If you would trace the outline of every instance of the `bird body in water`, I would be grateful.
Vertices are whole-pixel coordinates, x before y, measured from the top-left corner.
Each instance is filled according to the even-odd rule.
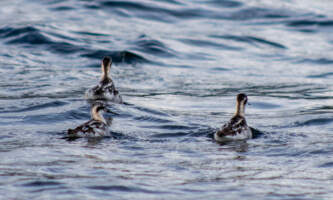
[[[245,117],[245,106],[247,103],[248,99],[246,95],[242,93],[237,95],[236,113],[234,115],[227,123],[222,126],[220,130],[219,130],[214,134],[214,138],[215,140],[220,142],[224,142],[232,140],[243,140],[252,138],[252,132],[250,128],[248,126]]]

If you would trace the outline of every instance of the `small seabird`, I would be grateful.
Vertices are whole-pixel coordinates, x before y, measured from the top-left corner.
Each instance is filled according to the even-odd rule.
[[[241,93],[237,95],[237,97],[236,112],[229,122],[223,125],[221,129],[217,131],[214,135],[215,140],[220,142],[224,142],[232,140],[243,140],[247,139],[252,138],[252,132],[250,128],[248,126],[246,122],[245,115],[245,106],[247,103],[248,99],[246,95],[246,94]]]
[[[92,106],[91,111],[91,115],[92,119],[85,123],[79,126],[74,129],[68,129],[67,133],[69,137],[95,137],[110,136],[109,127],[111,125],[112,119],[109,119],[107,122],[105,119],[101,113],[101,112],[106,110],[107,109],[103,106],[105,105],[98,104],[96,104]]]
[[[114,84],[112,80],[109,76],[110,69],[112,64],[112,60],[111,58],[106,56],[107,57],[104,57],[102,62],[101,65],[102,75],[100,81],[98,85],[86,91],[85,96],[88,100],[105,100],[112,101],[118,103],[123,103],[122,98],[118,91],[116,89]]]

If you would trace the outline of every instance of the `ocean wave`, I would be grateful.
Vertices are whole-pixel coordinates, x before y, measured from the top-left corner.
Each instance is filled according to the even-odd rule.
[[[278,9],[258,7],[246,7],[244,3],[240,1],[226,0],[228,1],[219,1],[213,0],[204,2],[200,1],[189,3],[178,1],[151,2],[147,1],[100,1],[92,3],[85,3],[85,8],[97,10],[101,10],[106,9],[119,16],[131,18],[136,17],[165,23],[176,22],[177,20],[207,19],[236,20],[270,19],[288,18],[294,15],[286,9]],[[217,8],[228,9],[232,9],[234,10],[222,12]],[[211,5],[209,6],[202,6],[204,5]]]
[[[52,33],[52,37],[58,37],[56,41],[52,40],[48,34],[33,26],[26,26],[24,27],[4,27],[0,29],[0,38],[6,39],[6,43],[10,45],[17,45],[29,48],[38,46],[39,48],[43,48],[51,52],[59,54],[70,54],[79,53],[83,57],[98,59],[100,59],[106,56],[110,56],[113,58],[113,62],[120,63],[134,64],[137,63],[146,63],[151,62],[142,56],[141,56],[136,53],[126,50],[119,51],[113,50],[98,50],[80,46],[73,44],[76,41],[70,42],[61,41],[65,37],[67,41],[71,38],[58,34]],[[164,47],[162,43],[155,40],[139,40],[134,42],[135,45],[134,48],[142,51],[148,53],[155,54],[172,55],[163,49]],[[94,36],[99,34],[97,33],[93,33]],[[91,35],[92,33],[88,33]]]
[[[88,50],[82,54],[81,55],[82,57],[86,57],[90,58],[99,59],[103,58],[104,56],[108,56],[112,57],[112,61],[116,63],[136,64],[137,63],[147,63],[151,62],[149,61],[142,56],[139,55],[126,50],[124,51],[116,51],[98,50]]]
[[[52,52],[63,54],[73,53],[84,50],[84,48],[75,45],[68,42],[60,42],[52,40],[48,35],[48,34],[33,26],[27,26],[23,27],[5,27],[0,29],[0,38],[4,38],[6,39],[6,43],[12,45],[22,45],[26,47],[36,46],[40,46]]]
[[[148,38],[146,35],[141,35],[138,39],[132,42],[132,44],[136,45],[133,48],[136,50],[154,55],[156,55],[166,57],[174,57],[176,56],[174,51],[166,46],[163,42],[156,40]]]

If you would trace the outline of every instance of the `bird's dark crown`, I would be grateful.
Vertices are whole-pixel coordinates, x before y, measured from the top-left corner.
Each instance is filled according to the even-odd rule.
[[[245,101],[246,104],[247,100],[247,95],[243,93],[241,93],[237,95],[237,100],[238,102]]]
[[[111,65],[109,64],[113,61],[112,60],[109,56],[105,56],[103,59],[103,65],[106,66]]]

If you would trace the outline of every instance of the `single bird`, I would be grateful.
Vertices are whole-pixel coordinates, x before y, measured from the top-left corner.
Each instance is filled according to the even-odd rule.
[[[111,101],[117,103],[123,103],[122,97],[116,89],[114,84],[111,78],[109,75],[112,63],[112,59],[107,56],[103,58],[101,65],[101,67],[102,73],[100,81],[98,85],[92,88],[87,90],[85,94],[85,98],[89,100],[104,100]]]
[[[103,111],[107,111],[103,104],[96,104],[92,106],[91,111],[91,117],[92,119],[85,123],[79,126],[74,129],[68,129],[67,134],[68,132],[68,137],[95,137],[110,136],[109,127],[111,124],[112,120],[111,118],[106,121],[102,114]]]
[[[246,95],[246,94],[241,93],[237,95],[237,98],[236,111],[234,115],[229,121],[229,122],[223,125],[220,130],[217,131],[214,135],[214,139],[219,142],[224,142],[234,140],[243,140],[252,138],[252,132],[248,125],[247,124],[245,117],[245,107],[247,103],[248,99]]]

